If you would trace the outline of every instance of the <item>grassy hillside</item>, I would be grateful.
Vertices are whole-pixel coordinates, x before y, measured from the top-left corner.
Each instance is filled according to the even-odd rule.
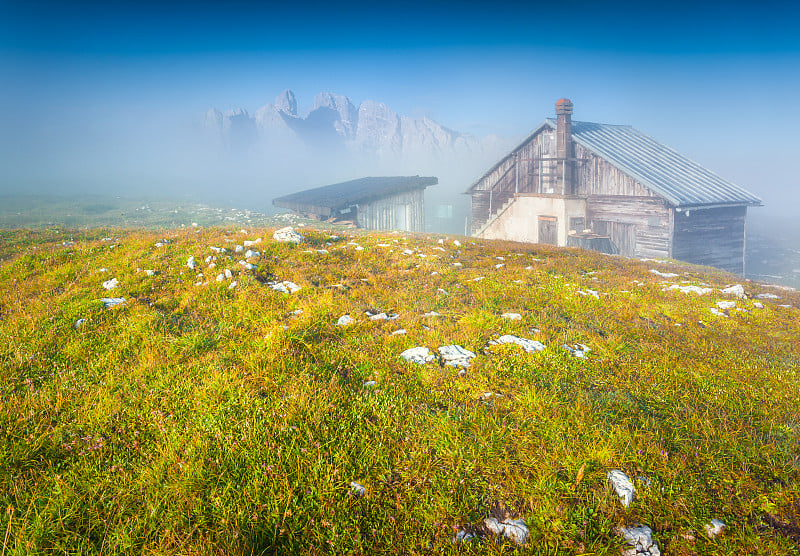
[[[302,231],[307,241],[300,245],[273,242],[271,229],[241,229],[195,228],[155,233],[136,231],[0,231],[0,535],[3,553],[260,554],[386,553],[391,554],[618,554],[625,543],[616,528],[641,523],[651,527],[662,554],[799,554],[800,535],[800,294],[743,282],[746,298],[720,292],[737,277],[679,263],[628,260],[570,249],[449,238],[344,232]],[[454,544],[459,531],[478,533],[484,517],[523,519],[531,534],[524,548],[496,536]],[[417,364],[398,357],[407,348],[455,345],[476,353],[465,372],[440,363]],[[637,491],[626,509],[606,477],[615,468],[628,474]],[[486,346],[505,333],[544,343],[545,350],[528,353],[513,344]],[[234,247],[261,237],[247,270]],[[277,279],[301,286],[294,294],[280,293],[268,285]],[[713,540],[704,530],[713,517],[728,527]],[[670,284],[708,288],[704,295],[667,288]],[[582,358],[563,348],[577,343],[592,349]],[[100,298],[125,298],[125,303],[106,309]],[[368,314],[398,314],[397,320],[372,320]],[[335,324],[344,314],[352,318],[350,325]]]

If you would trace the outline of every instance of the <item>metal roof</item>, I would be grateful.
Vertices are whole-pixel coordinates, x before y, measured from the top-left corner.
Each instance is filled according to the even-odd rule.
[[[741,187],[723,178],[631,126],[573,121],[572,126],[573,140],[650,189],[676,207],[728,206],[745,205],[761,205],[761,199]],[[556,119],[546,119],[522,144],[508,155],[512,155],[545,127],[556,129]],[[471,187],[469,191],[500,164],[502,160]]]
[[[301,191],[274,199],[273,204],[280,207],[316,214],[327,217],[339,211],[358,204],[367,202],[398,193],[424,188],[438,183],[438,177],[404,176],[394,177],[367,177]]]

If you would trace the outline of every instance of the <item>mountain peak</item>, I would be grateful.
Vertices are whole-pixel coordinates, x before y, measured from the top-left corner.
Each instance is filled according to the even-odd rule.
[[[297,101],[294,92],[289,89],[287,89],[277,96],[274,102],[274,105],[277,110],[292,116],[297,116]]]

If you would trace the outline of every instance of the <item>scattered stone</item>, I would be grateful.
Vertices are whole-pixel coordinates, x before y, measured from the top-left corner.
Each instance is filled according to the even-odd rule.
[[[221,282],[225,279],[225,275],[222,273],[221,273],[216,276],[216,280],[217,282]]]
[[[568,351],[570,351],[575,357],[582,358],[586,358],[587,354],[592,350],[584,344],[577,343],[572,345],[564,344],[562,347]]]
[[[259,257],[262,254],[259,252],[254,250],[248,249],[245,253],[245,258]]]
[[[439,317],[442,315],[441,314],[435,311],[431,311],[420,316],[425,317]]]
[[[721,292],[725,294],[731,294],[736,296],[742,299],[746,298],[746,295],[743,286],[739,284],[738,284],[722,289]]]
[[[631,528],[618,527],[617,532],[624,537],[627,543],[633,547],[622,551],[623,556],[661,556],[660,550],[652,537],[652,531],[649,527],[639,524]]]
[[[364,387],[369,387],[367,388],[374,387],[375,387],[377,383],[373,380],[371,380],[364,383]]]
[[[244,247],[241,245],[236,245],[235,248],[235,253],[240,253],[244,251]]]
[[[263,240],[259,236],[256,240],[250,241],[245,240],[243,243],[243,247],[248,248],[246,247],[251,247],[258,244]]]
[[[761,293],[763,294],[758,294],[757,297],[759,299],[780,299],[780,297],[774,294],[770,293]]]
[[[155,271],[150,269],[143,270],[147,276],[153,276],[155,273]]]
[[[455,262],[454,264],[453,262],[453,266],[458,267],[463,267],[463,264],[459,262]]]
[[[74,327],[76,329],[82,326],[85,321],[86,320],[82,318],[80,319],[79,319],[75,322]]]
[[[213,246],[210,246],[210,248],[213,252],[218,253],[225,253],[226,251],[226,249]]]
[[[256,268],[256,265],[255,265],[244,260],[237,262],[247,270],[251,270]]]
[[[407,333],[406,329],[402,328],[404,329],[399,329],[392,332],[392,335],[403,335],[407,334]]]
[[[186,266],[190,269],[195,269],[196,265],[196,264],[195,260],[193,256],[190,256],[187,260]]]
[[[336,325],[339,326],[345,326],[349,325],[353,323],[353,319],[348,315],[343,315],[337,320]]]
[[[445,366],[461,367],[465,368],[469,367],[470,359],[475,358],[475,354],[459,345],[447,345],[439,347],[437,351],[444,362]]]
[[[351,482],[349,486],[350,486],[353,493],[358,497],[363,497],[365,494],[365,487],[358,483],[354,481],[352,482]]]
[[[413,255],[413,251],[409,249],[405,249],[402,253],[405,255]]]
[[[441,294],[446,296],[450,294],[445,290],[441,288],[438,288],[437,291],[437,293]]]
[[[724,529],[728,526],[721,520],[714,518],[709,523],[705,525],[705,532],[709,538],[713,539],[722,534]]]
[[[454,246],[459,247],[461,246],[461,242],[458,240],[454,240],[453,242]]]
[[[736,303],[733,301],[720,301],[716,303],[716,304],[718,308],[723,310],[727,309],[731,309],[735,307]]]
[[[669,272],[662,272],[656,269],[650,269],[650,272],[658,276],[665,278],[674,278],[679,276],[678,274]]]
[[[115,289],[118,285],[118,281],[115,277],[110,280],[106,281],[103,282],[102,286],[107,290]]]
[[[706,288],[693,285],[682,286],[674,284],[664,289],[664,291],[671,290],[677,290],[683,293],[694,293],[698,295],[705,295],[711,293],[713,290],[710,288]]]
[[[300,290],[300,286],[292,282],[288,281],[275,281],[268,284],[270,288],[281,293],[292,294]]]
[[[273,239],[279,242],[295,243],[298,244],[303,241],[303,237],[298,233],[290,226],[279,229],[273,235]],[[247,246],[247,242],[245,242],[245,246]]]
[[[599,292],[595,290],[589,289],[585,289],[587,290],[578,290],[576,293],[583,296],[591,296],[596,298],[599,299]]]
[[[494,265],[496,269],[499,269],[505,266],[505,264],[503,263],[499,263]]]
[[[545,345],[541,342],[511,335],[503,335],[496,339],[489,341],[488,345],[496,345],[509,343],[517,345],[523,348],[526,352],[530,353],[545,350]]]
[[[104,268],[102,268],[98,269],[99,274],[100,273],[103,273],[108,272],[108,269]]]
[[[518,313],[502,313],[501,318],[509,320],[520,320],[522,319],[522,315]]]
[[[635,493],[635,488],[627,475],[621,470],[616,469],[607,473],[608,478],[620,499],[621,502],[624,507],[628,507],[632,501]]]
[[[502,536],[521,546],[525,545],[529,538],[529,531],[523,519],[506,519],[501,522],[492,516],[483,520],[483,525],[487,532],[495,535]]]
[[[229,284],[228,289],[234,289],[237,285],[238,282],[237,281],[233,281]]]
[[[404,350],[399,356],[407,361],[420,364],[426,364],[434,360],[435,356],[430,351],[427,347],[414,347]]]
[[[232,272],[228,269],[226,268],[224,271],[224,275],[226,279],[229,279],[233,277]]]
[[[762,303],[758,302],[754,302],[753,305],[754,308],[763,309],[764,307],[764,305]]]
[[[329,254],[329,251],[325,249],[319,249],[315,252],[317,252],[317,254]]]
[[[479,277],[477,277],[471,280],[473,282],[477,282],[481,281],[485,279],[485,277],[481,276]]]
[[[126,303],[126,298],[101,298],[100,301],[103,302],[105,309],[109,309],[115,306]]]
[[[714,315],[720,317],[727,318],[727,315],[716,308],[710,308],[710,312]]]

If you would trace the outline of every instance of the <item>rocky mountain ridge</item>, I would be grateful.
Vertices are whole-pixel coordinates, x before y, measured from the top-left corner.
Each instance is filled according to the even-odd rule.
[[[451,130],[426,117],[416,118],[399,114],[380,102],[365,100],[357,108],[349,97],[329,92],[323,92],[316,95],[311,109],[305,117],[299,116],[295,94],[290,90],[285,90],[273,101],[256,110],[252,116],[243,108],[223,112],[211,107],[204,115],[204,128],[224,147],[232,150],[251,149],[259,146],[319,150],[331,153],[348,152],[384,160],[422,156],[475,155],[494,149],[499,141],[494,135],[481,140],[470,134]]]

